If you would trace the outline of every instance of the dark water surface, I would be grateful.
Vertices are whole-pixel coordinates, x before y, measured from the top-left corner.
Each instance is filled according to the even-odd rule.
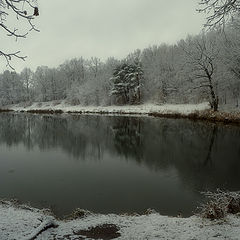
[[[51,207],[57,216],[62,216],[70,213],[77,207],[100,213],[127,213],[137,212],[141,213],[150,208],[157,210],[162,214],[171,215],[177,215],[180,211],[185,216],[191,215],[202,198],[200,191],[222,188],[230,190],[240,190],[240,128],[181,120],[128,117],[82,116],[61,115],[57,116],[3,113],[0,116],[0,198],[16,198],[23,202],[28,202],[37,207]]]

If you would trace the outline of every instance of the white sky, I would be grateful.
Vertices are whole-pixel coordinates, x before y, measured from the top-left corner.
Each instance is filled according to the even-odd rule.
[[[198,0],[73,0],[69,1],[59,0],[38,0],[40,15],[35,22],[41,33],[31,32],[27,39],[20,39],[16,42],[14,38],[5,37],[5,33],[0,28],[0,50],[7,51],[21,50],[22,54],[29,56],[24,63],[20,60],[11,62],[17,71],[21,71],[25,67],[29,67],[33,69],[40,65],[46,65],[52,67],[57,66],[66,60],[75,57],[80,57],[89,58],[93,56],[99,57],[103,60],[111,56],[118,58],[123,58],[129,53],[138,48],[142,49],[154,44],[169,43],[174,43],[190,34],[196,34],[201,31],[205,16],[196,12]],[[4,59],[0,57],[0,71],[6,69]]]

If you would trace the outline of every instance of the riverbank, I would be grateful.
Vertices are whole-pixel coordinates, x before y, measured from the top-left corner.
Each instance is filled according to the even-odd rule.
[[[81,211],[75,212],[75,219],[61,220],[56,219],[51,213],[46,210],[41,210],[24,205],[18,205],[11,202],[4,201],[0,201],[0,239],[4,240],[17,239],[23,240],[32,239],[95,239],[171,239],[225,239],[234,240],[239,239],[240,233],[240,215],[229,215],[223,220],[213,221],[195,216],[187,218],[182,218],[163,216],[157,213],[151,212],[145,215],[138,215],[132,216],[111,214],[107,215],[95,214],[88,212]]]
[[[91,106],[71,105],[65,101],[52,101],[48,102],[44,102],[24,103],[16,104],[7,106],[0,108],[3,111],[29,112],[36,113],[71,113],[94,114],[123,114],[148,115],[153,113],[170,114],[178,114],[187,115],[193,113],[197,111],[201,111],[209,109],[209,104],[205,102],[200,104],[167,104],[163,105],[149,104],[138,105],[108,106]]]
[[[43,114],[61,114],[65,113],[74,114],[91,114],[114,115],[134,115],[138,116],[140,115],[157,117],[166,118],[183,118],[193,120],[198,120],[212,122],[218,122],[226,124],[240,124],[240,112],[225,112],[221,111],[215,112],[211,110],[209,104],[206,102],[198,104],[170,104],[160,105],[152,104],[117,106],[91,106],[71,105],[65,101],[53,101],[49,102],[45,102],[23,103],[0,107],[0,112],[8,112],[12,111],[17,112],[23,112]]]

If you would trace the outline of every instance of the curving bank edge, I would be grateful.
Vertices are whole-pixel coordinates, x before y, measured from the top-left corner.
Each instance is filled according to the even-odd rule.
[[[215,112],[211,110],[209,104],[206,102],[198,104],[169,104],[161,105],[151,104],[119,106],[91,106],[71,105],[65,101],[53,101],[49,102],[45,102],[23,103],[1,107],[0,108],[0,112],[24,112],[40,114],[61,114],[65,113],[74,114],[97,114],[108,115],[147,116],[157,117],[164,118],[183,118],[193,120],[198,120],[212,122],[218,122],[226,124],[240,124],[240,112],[233,112],[229,113],[220,111],[219,112]]]
[[[79,211],[75,213],[75,217],[62,220],[57,219],[47,210],[41,210],[24,205],[20,205],[12,202],[4,201],[0,201],[0,239],[8,240],[13,239],[85,239],[175,239],[230,239],[237,239],[240,235],[240,217],[237,215],[229,215],[224,220],[213,221],[195,216],[187,218],[162,216],[158,213],[150,211],[144,215],[119,215],[111,214],[105,215],[99,214],[95,214],[85,211]]]

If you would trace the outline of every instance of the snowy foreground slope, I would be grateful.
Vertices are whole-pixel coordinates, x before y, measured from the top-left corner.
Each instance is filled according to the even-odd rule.
[[[60,110],[64,112],[71,112],[94,113],[110,113],[115,114],[119,113],[132,114],[147,114],[156,112],[157,113],[167,114],[172,113],[177,113],[187,115],[196,111],[200,111],[205,110],[210,108],[208,103],[194,104],[170,104],[160,105],[150,104],[138,105],[116,106],[84,106],[78,105],[74,106],[70,105],[64,101],[53,101],[49,102],[41,102],[29,104],[30,105],[24,104],[17,104],[5,107],[15,111],[23,111],[46,110],[53,110],[55,111]]]
[[[74,220],[59,221],[49,215],[45,211],[25,206],[15,206],[11,203],[7,202],[0,202],[0,240],[17,239],[17,240],[38,239],[93,239],[80,234],[79,231],[106,224],[109,224],[117,226],[119,230],[117,239],[181,239],[185,240],[196,239],[222,239],[235,240],[240,239],[240,216],[234,215],[230,215],[223,221],[211,221],[195,216],[188,218],[177,218],[164,216],[154,213],[148,215],[138,216],[112,215],[108,215],[88,214],[87,216]],[[47,226],[51,226],[51,224],[56,228],[47,228]],[[112,238],[107,238],[107,235],[101,239],[114,239]]]

